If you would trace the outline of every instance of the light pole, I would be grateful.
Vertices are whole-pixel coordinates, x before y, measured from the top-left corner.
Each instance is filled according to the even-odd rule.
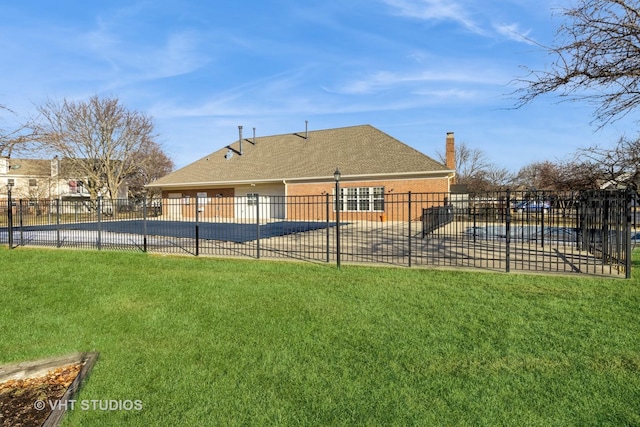
[[[7,184],[8,206],[8,212],[7,216],[8,224],[8,239],[9,249],[13,249],[13,210],[12,191],[13,183],[9,182]]]
[[[337,167],[334,173],[335,186],[336,204],[336,242],[337,252],[336,256],[337,266],[338,270],[340,267],[340,213],[340,203],[341,199],[340,194],[340,185],[341,173]]]

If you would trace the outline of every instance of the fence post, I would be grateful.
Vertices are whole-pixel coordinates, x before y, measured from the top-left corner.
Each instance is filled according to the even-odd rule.
[[[329,204],[330,202],[328,193],[325,194],[326,214],[326,223],[327,221],[326,228],[326,262],[329,263],[330,261],[330,206]]]
[[[98,250],[101,250],[101,231],[102,201],[103,196],[99,191],[97,199],[97,238],[96,245]]]
[[[19,217],[20,237],[20,246],[24,246],[23,224],[23,199],[19,199]]]
[[[335,184],[335,189],[336,211],[336,260],[337,268],[340,269],[341,260],[340,258],[341,254],[340,241],[340,209],[341,211],[340,205],[342,198],[340,194],[340,190],[339,179],[336,179]]]
[[[473,201],[473,207],[471,208],[470,209],[472,213],[473,223],[473,242],[476,243],[477,233],[477,208],[476,203],[477,202]]]
[[[575,204],[575,213],[576,221],[575,225],[576,233],[576,250],[580,251],[582,250],[583,230],[581,216],[582,199],[582,195],[579,195],[579,197]]]
[[[511,190],[507,188],[506,195],[506,217],[505,230],[506,234],[505,238],[506,242],[506,254],[505,258],[506,266],[506,272],[509,273],[510,271],[510,254],[511,232]]]
[[[56,247],[60,248],[61,246],[60,231],[60,199],[56,197],[56,204],[55,202],[56,208]]]
[[[7,218],[8,222],[8,239],[9,249],[13,249],[13,204],[11,190],[11,185],[7,185],[8,195],[7,199],[8,205]]]
[[[545,200],[546,198],[543,191],[543,196],[541,204],[542,208],[541,209],[541,235],[540,233],[541,239],[541,247],[544,248],[545,238],[544,239],[545,227],[545,223],[544,225],[545,219],[545,208],[546,204]],[[551,203],[549,206],[550,206],[551,209]]]
[[[195,256],[199,256],[199,203],[198,199],[199,199],[198,195],[196,193],[195,202]]]
[[[631,218],[631,210],[633,194],[633,190],[629,187],[627,187],[625,197],[625,211],[626,215],[625,234],[625,279],[631,279],[632,257],[631,232],[632,219]]]
[[[606,265],[608,259],[610,262],[610,239],[609,232],[610,226],[609,222],[610,212],[610,198],[611,200],[610,194],[604,193],[603,207],[602,226],[601,236],[602,252],[602,265]]]
[[[259,193],[256,197],[256,258],[259,259],[260,257],[260,197]]]
[[[411,191],[409,191],[408,194],[408,266],[411,267],[412,265],[412,252],[411,241],[412,229],[411,225],[412,215],[412,196]]]
[[[143,190],[143,252],[147,252],[147,202],[147,198],[148,194],[146,190]]]

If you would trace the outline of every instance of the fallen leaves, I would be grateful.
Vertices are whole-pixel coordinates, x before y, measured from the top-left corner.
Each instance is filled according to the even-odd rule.
[[[44,376],[30,378],[10,380],[0,383],[0,427],[20,427],[41,426],[50,414],[51,410],[50,402],[54,402],[62,398],[68,388],[77,376],[84,364],[78,363],[57,368],[50,371]],[[44,401],[45,405],[42,410],[35,409],[36,401]]]

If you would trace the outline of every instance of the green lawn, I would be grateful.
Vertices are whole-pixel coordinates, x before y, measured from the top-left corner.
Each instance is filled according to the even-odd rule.
[[[152,256],[140,253],[24,249],[9,250],[4,246],[0,250],[0,364],[94,350],[101,355],[77,400],[142,400],[142,411],[73,410],[65,418],[65,426],[108,425],[487,425],[640,425],[640,282],[632,280],[345,266],[339,271],[332,265],[242,260]]]

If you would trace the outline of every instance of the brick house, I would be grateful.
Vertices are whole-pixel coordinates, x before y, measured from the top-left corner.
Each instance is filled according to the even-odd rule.
[[[195,215],[191,201],[197,198],[201,207],[201,217],[249,217],[258,200],[260,219],[275,218],[299,219],[297,214],[281,201],[296,196],[334,195],[335,191],[334,171],[338,168],[341,173],[341,192],[344,200],[341,211],[357,213],[360,219],[375,219],[385,211],[384,195],[412,192],[416,193],[429,192],[448,193],[455,176],[454,133],[448,133],[446,139],[446,166],[370,125],[349,127],[269,136],[254,137],[242,138],[242,127],[239,127],[239,139],[229,145],[161,178],[147,186],[161,190],[163,199],[168,201],[164,206],[172,206],[171,199],[181,199],[183,207],[180,216],[189,217]],[[217,200],[227,200],[234,197],[233,205],[221,202],[225,209],[213,208]],[[170,213],[163,208],[165,216]]]

